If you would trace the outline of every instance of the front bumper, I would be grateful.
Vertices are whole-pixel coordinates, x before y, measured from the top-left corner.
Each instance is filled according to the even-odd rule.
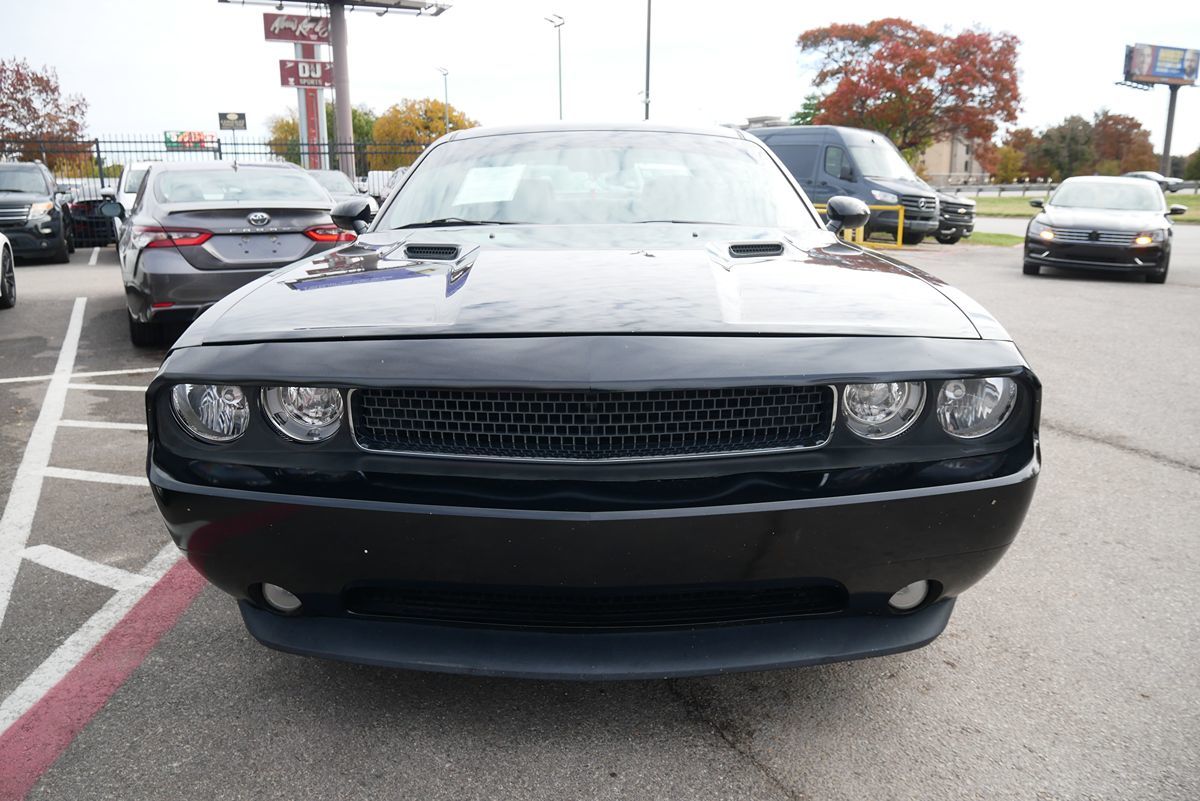
[[[462,508],[288,495],[184,484],[151,462],[151,485],[170,532],[193,565],[214,584],[239,599],[247,627],[263,644],[286,651],[371,664],[436,671],[549,678],[639,678],[759,670],[869,657],[921,647],[939,634],[949,618],[953,598],[984,576],[998,562],[1018,531],[1034,492],[1039,465],[1036,454],[1023,468],[1007,476],[964,484],[840,497],[701,508],[595,512]],[[845,590],[840,608],[809,615],[686,626],[563,629],[554,626],[466,625],[362,613],[348,606],[348,590],[358,587],[439,586],[502,594],[514,591],[625,592],[673,587],[758,587],[782,583],[834,585]],[[930,598],[912,614],[891,612],[886,600],[898,589],[922,578],[934,584]],[[267,610],[259,588],[263,581],[285,587],[303,600],[305,613],[289,617]]]
[[[21,257],[39,257],[51,254],[62,238],[62,219],[57,217],[40,217],[16,227],[5,227],[0,230],[9,240],[15,255]]]
[[[1026,237],[1024,257],[1027,262],[1047,266],[1068,269],[1081,269],[1133,273],[1157,272],[1161,270],[1169,254],[1169,248],[1158,245],[1143,247],[1131,247],[1083,243],[1061,243],[1036,237]]]
[[[975,221],[973,216],[969,216],[955,215],[951,216],[943,215],[939,221],[938,235],[943,237],[956,236],[963,238],[969,238],[973,232]]]
[[[906,209],[904,215],[904,229],[905,233],[932,235],[938,231],[940,223],[936,214],[932,211],[917,211]],[[885,210],[873,215],[867,226],[873,231],[880,231],[894,234],[897,228],[898,218],[898,212]]]

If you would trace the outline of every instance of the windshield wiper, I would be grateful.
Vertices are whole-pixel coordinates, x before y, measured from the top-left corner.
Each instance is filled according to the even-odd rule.
[[[630,224],[644,224],[663,223],[693,225],[720,225],[725,226],[734,225],[734,223],[711,221],[688,220],[674,219],[659,219],[655,220],[642,220],[634,221]]]
[[[454,217],[448,217],[403,225],[394,230],[420,228],[463,226],[471,225],[475,226],[488,225],[504,225],[529,224],[515,221],[481,220],[472,220]]]

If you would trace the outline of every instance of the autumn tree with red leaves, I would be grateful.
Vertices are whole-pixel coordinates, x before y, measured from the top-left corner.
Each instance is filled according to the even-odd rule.
[[[1015,35],[971,28],[954,35],[936,33],[902,18],[887,18],[864,24],[837,24],[805,31],[797,41],[802,51],[819,56],[814,84],[827,92],[814,123],[864,127],[887,135],[901,150],[912,156],[944,136],[954,134],[975,142],[990,142],[1000,125],[1015,122],[1020,100],[1016,62],[1019,40]]]
[[[39,139],[76,140],[84,134],[87,103],[80,95],[62,96],[56,71],[52,68],[34,69],[25,59],[0,59],[0,139]]]
[[[1097,160],[1096,171],[1102,174],[1117,174],[1134,171],[1157,170],[1158,160],[1155,155],[1149,133],[1138,120],[1131,116],[1111,113],[1105,108],[1094,115],[1093,124],[1093,145]]]

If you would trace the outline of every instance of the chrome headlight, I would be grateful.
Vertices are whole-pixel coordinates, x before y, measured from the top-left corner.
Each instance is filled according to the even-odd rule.
[[[1153,231],[1147,231],[1139,233],[1135,238],[1133,244],[1136,246],[1146,246],[1161,243],[1165,240],[1165,229],[1158,229]]]
[[[178,384],[172,387],[170,392],[171,404],[177,420],[192,435],[202,441],[214,444],[230,442],[245,434],[249,419],[248,401],[241,387],[232,385]]]
[[[29,220],[44,216],[49,216],[54,208],[54,202],[38,202],[30,205],[28,215]]]
[[[899,198],[896,194],[878,190],[871,190],[871,194],[874,199],[884,204],[895,205],[899,203]]]
[[[992,377],[976,379],[955,379],[944,382],[938,396],[936,414],[944,430],[953,436],[964,439],[978,438],[994,432],[1007,420],[1015,406],[1018,390],[1016,382],[1008,378]]]
[[[1050,226],[1034,220],[1029,223],[1027,232],[1027,236],[1032,237],[1036,237],[1048,240],[1054,239],[1054,233]]]
[[[276,429],[287,438],[300,442],[318,442],[326,440],[333,436],[339,428],[343,417],[343,402],[340,390],[335,388],[286,386],[263,388],[262,393],[262,405],[267,418]]]
[[[924,384],[920,382],[892,382],[888,383],[854,384],[846,385],[843,395],[843,407],[850,430],[860,436],[870,439],[886,439],[901,434],[915,422],[923,406],[925,394]]]

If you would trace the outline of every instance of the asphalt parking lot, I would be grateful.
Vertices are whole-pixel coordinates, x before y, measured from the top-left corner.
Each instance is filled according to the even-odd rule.
[[[897,656],[815,668],[688,680],[578,684],[427,675],[308,660],[267,650],[246,634],[232,600],[196,581],[172,550],[144,481],[143,389],[163,354],[129,346],[113,249],[77,253],[69,265],[20,265],[18,307],[0,314],[0,587],[0,750],[0,796],[55,799],[394,798],[433,799],[1196,799],[1200,792],[1200,629],[1193,606],[1200,583],[1200,424],[1194,400],[1200,395],[1200,227],[1178,226],[1170,279],[1163,287],[1112,277],[1059,273],[1025,277],[1016,248],[924,245],[901,256],[972,294],[1007,326],[1044,382],[1043,477],[1024,530],[997,570],[961,598],[946,633],[927,648]],[[67,724],[50,729],[38,722],[65,709]],[[983,229],[1006,230],[1007,222],[980,221]]]

